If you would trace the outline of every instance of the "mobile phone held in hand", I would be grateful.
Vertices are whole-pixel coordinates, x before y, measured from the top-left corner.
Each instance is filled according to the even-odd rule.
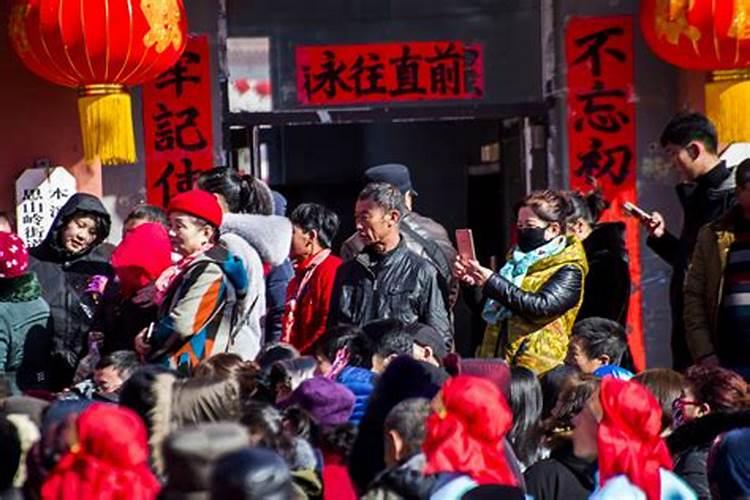
[[[636,205],[630,202],[625,202],[623,205],[623,209],[625,212],[627,214],[638,219],[641,223],[648,226],[652,226],[654,223],[654,221],[650,214],[649,214]]]
[[[458,254],[464,258],[470,260],[477,260],[476,255],[472,229],[457,229],[455,232]]]

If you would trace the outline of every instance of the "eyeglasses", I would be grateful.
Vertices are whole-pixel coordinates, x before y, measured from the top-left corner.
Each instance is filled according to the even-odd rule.
[[[672,406],[673,411],[683,410],[689,406],[700,406],[703,404],[697,401],[691,400],[684,398],[678,398],[673,401]]]

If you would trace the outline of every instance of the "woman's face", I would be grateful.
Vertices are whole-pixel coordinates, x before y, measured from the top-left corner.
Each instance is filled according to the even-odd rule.
[[[541,228],[545,229],[545,239],[551,240],[561,234],[561,228],[559,223],[555,222],[549,222],[542,219],[528,206],[522,206],[518,213],[517,224],[517,228],[521,230],[529,228]]]
[[[686,386],[682,389],[680,397],[673,402],[673,418],[675,427],[701,417],[710,413],[710,409],[708,405],[698,400],[690,386]]]
[[[173,250],[181,255],[186,256],[190,255],[198,251],[210,241],[212,230],[207,224],[202,224],[190,215],[179,212],[174,212],[169,214],[169,219],[170,227],[169,234],[172,244]]]
[[[87,250],[95,241],[97,237],[96,221],[93,216],[85,215],[79,215],[72,217],[65,227],[62,234],[62,244],[65,249],[72,254],[78,254]]]
[[[575,455],[582,458],[589,458],[597,456],[598,452],[597,443],[598,427],[602,417],[602,412],[598,390],[588,401],[584,407],[571,421],[573,426],[572,438],[574,451]]]

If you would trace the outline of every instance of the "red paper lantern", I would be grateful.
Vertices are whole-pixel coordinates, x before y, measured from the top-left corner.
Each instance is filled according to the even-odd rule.
[[[136,159],[128,86],[137,85],[154,79],[177,62],[187,43],[187,18],[182,0],[15,0],[12,6],[9,29],[12,45],[27,68],[39,76],[52,82],[78,89],[80,114],[85,157],[89,160],[99,156],[103,164],[134,163]]]
[[[707,71],[714,70],[723,70],[750,67],[750,0],[642,0],[640,18],[642,31],[647,43],[657,56],[673,65],[686,69]]]

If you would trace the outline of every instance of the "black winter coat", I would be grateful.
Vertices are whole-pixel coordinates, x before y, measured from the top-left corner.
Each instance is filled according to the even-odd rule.
[[[750,427],[750,411],[738,411],[736,412],[721,412],[711,413],[680,426],[668,437],[666,441],[674,460],[674,473],[684,480],[695,492],[700,500],[708,500],[712,498],[708,481],[707,466],[709,452],[715,438],[724,433],[739,428]]]
[[[603,223],[595,226],[592,233],[582,242],[584,247],[589,265],[589,270],[585,280],[583,302],[578,314],[578,320],[593,317],[604,317],[618,322],[626,327],[631,285],[628,254],[625,242],[625,223],[617,222],[615,223]]]
[[[433,326],[441,335],[448,346],[452,346],[452,329],[446,304],[439,286],[437,271],[433,265],[407,248],[402,237],[398,246],[388,254],[377,255],[366,250],[359,254],[355,259],[342,264],[336,275],[329,316],[329,325],[352,324],[361,326],[373,320],[391,318],[399,319],[408,324],[418,322]]]
[[[588,461],[574,456],[570,445],[566,445],[559,450],[555,451],[549,459],[541,461],[531,466],[524,474],[526,482],[527,493],[536,500],[587,500],[595,488],[595,475],[597,467],[597,461]]]
[[[87,286],[92,276],[103,275],[111,278],[113,274],[109,261],[109,253],[100,245],[108,235],[110,227],[110,216],[98,198],[90,194],[78,193],[71,197],[60,210],[43,242],[30,250],[30,270],[36,273],[42,287],[42,296],[50,306],[52,323],[52,348],[50,366],[53,389],[59,389],[69,384],[86,345],[86,337],[92,321],[94,311],[86,308],[92,304],[82,304]],[[98,234],[90,248],[83,253],[72,255],[63,248],[61,238],[65,226],[74,215],[83,213],[100,219]]]
[[[672,348],[674,369],[681,371],[694,364],[685,339],[683,316],[683,286],[688,266],[696,243],[698,232],[702,226],[716,219],[726,212],[735,203],[735,192],[734,169],[728,169],[722,161],[718,166],[691,183],[681,183],[676,188],[679,201],[683,209],[683,227],[679,237],[667,232],[660,238],[648,237],[648,246],[673,268],[670,286],[670,298],[672,321]]]

